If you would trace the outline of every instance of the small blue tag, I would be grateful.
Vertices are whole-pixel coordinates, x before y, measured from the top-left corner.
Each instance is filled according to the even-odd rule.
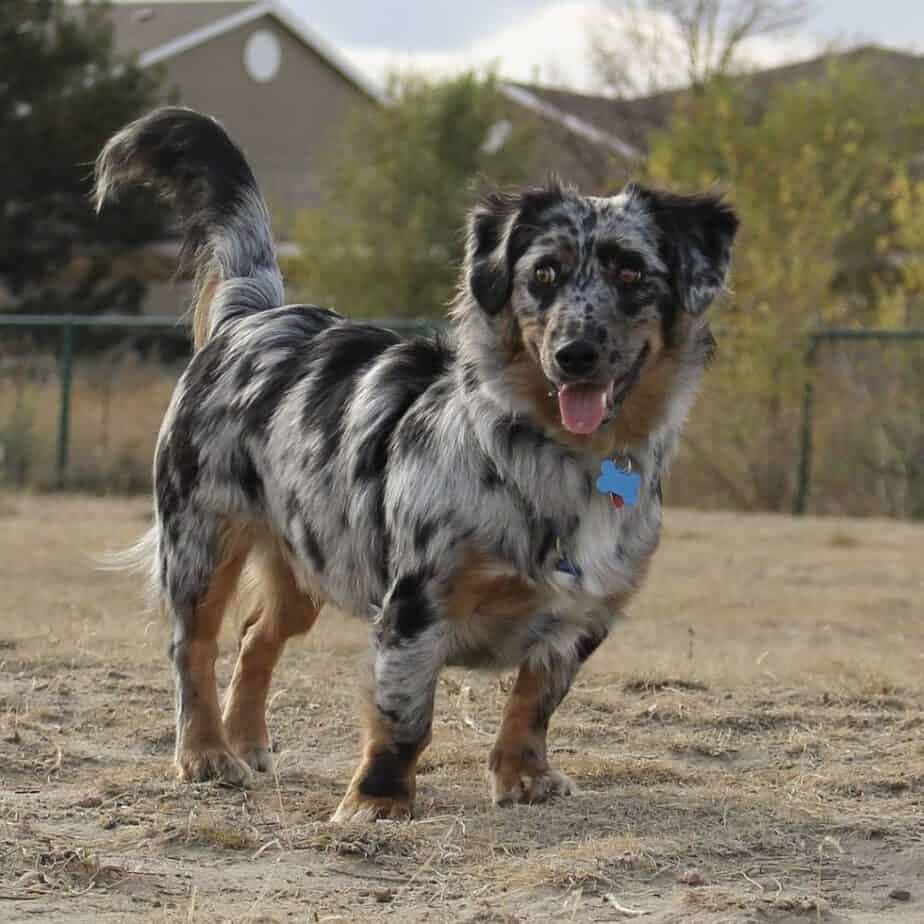
[[[637,502],[641,479],[637,473],[624,471],[618,467],[614,461],[608,459],[601,462],[601,473],[596,483],[597,490],[601,493],[611,495],[614,499],[618,498],[627,505],[633,505]]]

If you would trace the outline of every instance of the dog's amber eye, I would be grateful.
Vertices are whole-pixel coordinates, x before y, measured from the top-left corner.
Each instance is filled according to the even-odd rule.
[[[618,272],[618,278],[621,283],[628,285],[635,285],[642,281],[642,273],[640,270],[623,267]]]
[[[558,278],[558,273],[555,267],[551,265],[544,265],[536,268],[534,274],[535,280],[542,285],[548,286],[555,284]]]

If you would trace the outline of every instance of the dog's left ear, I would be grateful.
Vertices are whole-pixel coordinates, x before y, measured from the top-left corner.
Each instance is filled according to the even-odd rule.
[[[696,316],[705,311],[724,287],[733,243],[739,224],[735,211],[718,195],[709,194],[688,196],[633,185],[629,191],[655,219],[659,229],[662,255],[674,278],[678,297],[685,310]]]

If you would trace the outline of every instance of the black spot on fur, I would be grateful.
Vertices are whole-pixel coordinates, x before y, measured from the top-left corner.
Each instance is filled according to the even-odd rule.
[[[541,566],[546,560],[551,553],[555,546],[557,538],[557,532],[555,523],[551,520],[547,518],[542,518],[540,522],[540,539],[536,557],[537,564]]]
[[[409,410],[400,422],[396,429],[392,445],[392,449],[396,456],[403,457],[415,453],[426,452],[433,442],[433,419],[418,405]]]
[[[322,574],[326,565],[326,560],[317,535],[308,520],[303,520],[302,524],[303,530],[303,541],[305,552],[310,560],[315,571]]]
[[[294,491],[290,491],[286,499],[286,520],[287,524],[300,517],[301,508],[298,496]]]
[[[420,749],[420,742],[410,743],[394,742],[373,756],[372,761],[358,787],[360,793],[371,798],[407,798],[409,794],[407,786],[408,771],[414,762]]]
[[[301,419],[306,428],[318,427],[323,435],[321,450],[313,462],[318,469],[326,467],[339,448],[343,417],[359,376],[366,367],[390,347],[402,341],[400,337],[392,331],[368,325],[353,324],[328,328],[317,335],[311,342],[311,384],[306,397]]]
[[[584,473],[583,480],[583,493],[585,498],[589,498],[592,494],[595,484],[595,479],[590,473]]]
[[[413,533],[414,550],[420,555],[423,555],[426,551],[431,539],[436,533],[439,527],[438,521],[432,520],[425,520],[416,524]]]
[[[598,325],[595,332],[597,341],[602,345],[606,344],[608,340],[608,331],[604,325]]]
[[[242,412],[247,432],[259,437],[265,435],[274,414],[283,399],[292,387],[304,377],[306,366],[301,344],[294,347],[283,357],[277,360],[273,366],[261,372],[257,389]]]
[[[235,370],[233,382],[235,391],[239,391],[249,384],[253,376],[255,363],[255,354],[251,353],[247,353],[242,357]]]
[[[590,634],[579,637],[576,647],[576,656],[581,663],[585,662],[597,649],[607,636],[605,635]]]
[[[256,504],[259,500],[262,492],[262,481],[256,469],[250,452],[244,448],[239,448],[232,457],[231,464],[231,476],[238,484],[249,501]]]
[[[198,434],[202,429],[203,408],[212,408],[213,414],[215,402],[209,400],[220,377],[222,369],[222,351],[225,347],[226,338],[219,336],[208,343],[192,360],[183,378],[182,390],[168,437],[158,446],[155,464],[156,490],[162,515],[170,516],[187,502],[198,480],[200,469]]]
[[[450,369],[453,353],[438,340],[414,339],[392,349],[386,360],[389,391],[392,400],[387,409],[373,424],[353,451],[353,478],[359,480],[378,478],[382,476],[386,468],[389,444],[395,429],[410,407]]]
[[[490,457],[484,457],[481,478],[481,482],[484,487],[492,490],[498,488],[503,482],[503,481]]]
[[[172,470],[172,463],[169,438],[157,446],[154,469],[155,473],[155,490],[159,515],[163,521],[169,523],[181,509],[182,497],[178,487],[178,478],[174,477]],[[198,465],[198,456],[196,452],[195,464]],[[195,482],[195,475],[191,481]]]
[[[387,646],[395,646],[412,639],[432,625],[436,618],[435,610],[427,598],[425,590],[427,575],[421,571],[400,577],[392,589],[383,615],[379,630],[379,642]]]

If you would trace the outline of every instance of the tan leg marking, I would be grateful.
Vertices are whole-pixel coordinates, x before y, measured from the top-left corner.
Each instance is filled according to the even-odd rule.
[[[420,756],[431,740],[430,732],[420,741],[412,743],[395,742],[391,724],[381,716],[371,701],[364,712],[365,740],[362,759],[339,806],[331,820],[335,823],[368,822],[380,819],[406,819],[412,817],[416,786],[416,767]]]
[[[271,744],[266,719],[266,705],[272,674],[287,640],[293,636],[309,632],[316,620],[321,605],[298,588],[289,565],[276,548],[260,548],[248,566],[246,578],[254,599],[249,608],[249,614],[241,626],[239,653],[225,701],[223,722],[231,749],[254,770],[265,771],[272,769]]]
[[[542,802],[552,795],[571,795],[577,791],[575,784],[564,774],[549,768],[546,751],[547,717],[543,704],[548,682],[544,671],[523,664],[520,669],[515,685],[505,709],[501,727],[489,759],[492,799],[498,804]]]
[[[181,779],[195,781],[217,778],[239,785],[247,782],[250,776],[249,768],[232,754],[225,737],[218,700],[215,672],[215,662],[218,652],[217,638],[225,611],[234,592],[249,549],[249,543],[243,532],[231,529],[225,539],[224,557],[214,573],[207,593],[185,625],[186,635],[178,645],[174,655],[179,699],[175,760],[178,775]]]

